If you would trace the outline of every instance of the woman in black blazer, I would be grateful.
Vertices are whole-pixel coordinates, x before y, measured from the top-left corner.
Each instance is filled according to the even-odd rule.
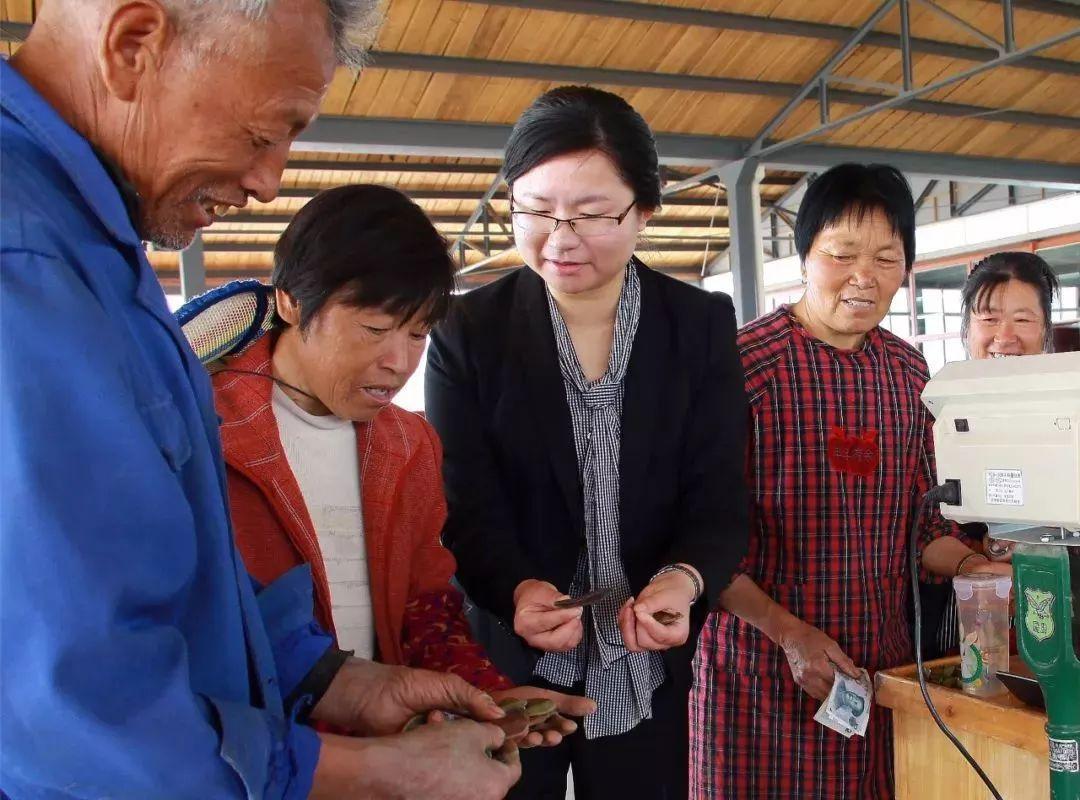
[[[587,693],[599,707],[560,747],[523,753],[524,778],[510,797],[563,799],[567,767],[572,764],[577,798],[685,798],[687,781],[688,697],[695,640],[706,613],[736,572],[747,543],[747,502],[743,474],[747,411],[730,298],[701,291],[651,270],[632,255],[638,236],[661,201],[660,178],[653,137],[642,117],[619,97],[594,89],[565,86],[542,95],[522,116],[509,139],[503,173],[510,189],[515,241],[527,267],[457,299],[448,320],[433,332],[428,359],[425,407],[445,446],[444,473],[450,512],[443,539],[458,559],[458,578],[476,603],[494,613],[535,654],[534,683]],[[588,608],[555,609],[554,602],[600,589],[608,592]]]

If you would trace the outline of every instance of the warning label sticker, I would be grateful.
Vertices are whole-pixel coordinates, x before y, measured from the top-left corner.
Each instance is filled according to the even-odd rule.
[[[986,470],[986,503],[989,505],[1020,506],[1024,505],[1024,498],[1023,475],[1021,470]]]
[[[1076,773],[1080,772],[1080,743],[1076,740],[1064,740],[1049,738],[1049,766],[1051,771],[1058,772]]]

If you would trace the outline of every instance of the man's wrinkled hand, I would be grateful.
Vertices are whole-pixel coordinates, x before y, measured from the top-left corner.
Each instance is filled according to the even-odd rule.
[[[350,659],[340,670],[326,693],[312,712],[312,717],[360,735],[379,735],[397,733],[412,716],[438,710],[448,711],[480,721],[494,721],[506,715],[488,694],[472,686],[456,675],[426,670],[380,664],[359,659]]]
[[[358,800],[376,797],[397,798],[401,800],[500,800],[520,777],[521,767],[516,748],[505,743],[505,735],[498,727],[469,720],[458,720],[444,724],[424,726],[406,734],[365,739],[321,734],[322,745],[311,794],[312,800]]]

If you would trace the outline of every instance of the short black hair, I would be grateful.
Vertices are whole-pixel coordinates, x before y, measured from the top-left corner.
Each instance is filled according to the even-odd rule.
[[[653,211],[661,205],[661,179],[654,135],[645,120],[628,102],[616,94],[585,86],[563,86],[551,90],[540,96],[522,113],[511,133],[504,152],[503,178],[511,188],[517,178],[552,158],[574,152],[597,150],[610,159],[622,179],[633,191],[636,205],[642,210]]]
[[[1044,350],[1052,350],[1053,338],[1052,311],[1053,296],[1060,291],[1060,280],[1046,261],[1034,253],[1015,251],[1005,251],[990,255],[975,264],[964,285],[962,292],[962,336],[966,340],[970,327],[970,320],[973,313],[980,313],[986,310],[995,289],[1013,279],[1029,284],[1036,289],[1044,318]]]
[[[446,315],[454,283],[454,265],[447,244],[420,207],[399,191],[380,185],[358,184],[338,187],[317,193],[293,218],[275,246],[271,284],[289,294],[299,306],[301,331],[305,331],[331,298],[359,308],[374,307],[406,321],[423,312],[426,323],[435,324]]]
[[[810,183],[798,211],[794,233],[795,245],[801,260],[805,262],[814,240],[823,229],[850,215],[859,221],[876,210],[883,214],[902,241],[907,272],[911,270],[915,256],[915,208],[910,186],[900,171],[891,165],[845,163],[829,169]]]

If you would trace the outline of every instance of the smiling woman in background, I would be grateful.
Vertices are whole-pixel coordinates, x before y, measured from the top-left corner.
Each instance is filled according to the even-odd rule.
[[[1047,263],[1036,254],[1024,252],[1002,252],[991,255],[977,263],[968,277],[962,292],[962,334],[969,356],[973,359],[1000,358],[1053,352],[1052,301],[1059,288],[1058,278]],[[922,620],[925,660],[958,653],[959,636],[954,593],[950,584],[922,584]],[[1011,562],[1011,544],[988,538],[986,524],[970,523],[961,526],[973,545],[993,561]]]
[[[1044,353],[1053,351],[1052,300],[1059,287],[1059,280],[1045,260],[1030,252],[1000,252],[992,255],[977,263],[966,281],[963,291],[963,337],[970,356],[975,359]]]

